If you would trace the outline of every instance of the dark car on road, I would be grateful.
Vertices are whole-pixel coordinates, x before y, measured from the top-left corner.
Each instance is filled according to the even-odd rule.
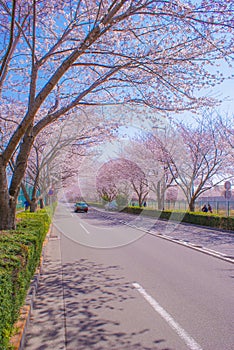
[[[74,211],[77,212],[86,212],[87,214],[88,210],[88,206],[87,203],[83,202],[76,202],[76,204],[74,206]]]

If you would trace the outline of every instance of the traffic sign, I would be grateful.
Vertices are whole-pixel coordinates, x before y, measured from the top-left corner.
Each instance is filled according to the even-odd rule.
[[[231,182],[230,181],[226,181],[224,184],[224,187],[227,191],[231,189]]]
[[[50,189],[49,190],[48,195],[52,196],[54,193],[54,189],[52,188]]]

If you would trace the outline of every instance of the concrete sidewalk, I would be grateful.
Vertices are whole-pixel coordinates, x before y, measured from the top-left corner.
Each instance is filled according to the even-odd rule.
[[[63,293],[61,256],[60,243],[60,237],[54,234],[53,229],[45,249],[44,260],[40,277],[40,282],[37,291],[37,295],[33,304],[33,311],[32,309],[28,327],[25,331],[25,344],[23,349],[38,350],[54,349],[59,350],[66,350],[65,341],[65,317]]]

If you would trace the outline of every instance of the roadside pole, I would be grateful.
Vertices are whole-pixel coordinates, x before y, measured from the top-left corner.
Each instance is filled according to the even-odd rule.
[[[229,217],[230,213],[229,201],[231,198],[232,193],[231,192],[231,185],[230,181],[226,181],[224,184],[225,191],[224,192],[224,196],[226,200],[226,216]]]

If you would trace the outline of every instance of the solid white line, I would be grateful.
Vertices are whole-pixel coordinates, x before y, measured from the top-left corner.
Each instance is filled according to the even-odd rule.
[[[80,223],[80,225],[86,232],[86,233],[90,234],[90,232],[84,227],[82,223]]]
[[[149,295],[141,285],[137,283],[132,284],[137,290],[154,309],[154,310],[160,314],[160,315],[170,326],[183,340],[191,350],[202,350],[201,346],[180,326],[166,310],[161,307],[155,299]]]

